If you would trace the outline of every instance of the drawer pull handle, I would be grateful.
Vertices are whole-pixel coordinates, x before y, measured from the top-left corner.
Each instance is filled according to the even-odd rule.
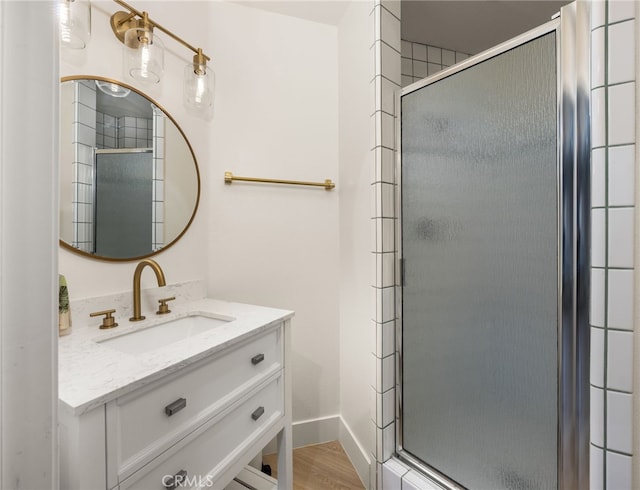
[[[262,406],[258,408],[251,414],[251,418],[255,421],[256,421],[263,415],[265,410]]]
[[[256,365],[263,361],[265,357],[262,353],[252,357],[251,361],[253,365]]]
[[[165,412],[167,416],[171,416],[186,407],[186,402],[188,401],[184,398],[180,398],[165,407]]]
[[[163,477],[163,484],[166,490],[174,490],[183,485],[184,482],[187,476],[187,470],[181,470],[172,476],[167,476]]]

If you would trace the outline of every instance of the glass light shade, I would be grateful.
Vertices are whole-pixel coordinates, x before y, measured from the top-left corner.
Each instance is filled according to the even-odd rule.
[[[58,0],[58,13],[60,40],[61,46],[73,49],[84,49],[90,40],[91,34],[91,6],[89,0]]]
[[[162,76],[164,65],[164,48],[160,39],[154,35],[152,30],[141,27],[136,27],[126,31],[124,39],[125,61],[125,70],[133,79],[150,84],[154,84],[159,82]]]
[[[130,94],[131,90],[125,87],[123,87],[115,83],[108,82],[100,80],[95,81],[97,87],[104,93],[113,97],[122,98],[126,97]]]
[[[215,82],[213,71],[205,65],[196,65],[190,63],[185,66],[184,75],[184,83],[183,92],[185,105],[189,108],[199,110],[208,109],[212,107]]]

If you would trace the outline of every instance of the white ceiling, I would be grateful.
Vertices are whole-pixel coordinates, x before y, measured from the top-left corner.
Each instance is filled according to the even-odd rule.
[[[349,1],[341,0],[237,0],[234,2],[252,7],[317,22],[333,25],[337,25],[349,4]],[[358,1],[367,1],[365,0],[355,0]]]
[[[468,53],[475,54],[525,32],[550,20],[568,0],[402,0],[401,4],[402,20],[401,27],[403,39],[437,46]],[[304,19],[333,25],[337,25],[350,2],[343,0],[236,0],[241,4]],[[371,2],[371,0],[351,0],[354,1]]]
[[[406,40],[423,43],[472,54],[480,52],[547,22],[564,5],[571,2],[565,0],[402,0],[401,38]]]

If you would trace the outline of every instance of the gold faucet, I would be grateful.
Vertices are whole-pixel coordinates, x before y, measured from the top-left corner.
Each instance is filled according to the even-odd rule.
[[[155,273],[159,287],[161,287],[166,285],[164,274],[158,263],[151,259],[143,259],[137,266],[134,272],[133,281],[133,317],[130,318],[130,321],[137,321],[144,320],[145,316],[141,315],[140,283],[142,270],[147,266],[151,267]]]

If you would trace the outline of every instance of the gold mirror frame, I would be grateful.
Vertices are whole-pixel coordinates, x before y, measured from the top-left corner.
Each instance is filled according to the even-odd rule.
[[[126,83],[114,79],[92,75],[73,75],[61,77],[60,83],[79,80],[87,80],[102,81],[116,84],[132,91],[149,101],[162,111],[165,116],[172,122],[184,140],[191,155],[195,169],[196,183],[196,195],[194,209],[188,221],[180,233],[172,240],[160,249],[144,255],[123,258],[107,257],[86,252],[75,247],[60,238],[59,243],[62,248],[84,257],[109,262],[123,262],[136,261],[159,254],[172,246],[183,237],[191,225],[196,215],[199,206],[201,191],[201,182],[198,162],[192,147],[186,135],[180,126],[164,107],[152,98],[138,89]]]

